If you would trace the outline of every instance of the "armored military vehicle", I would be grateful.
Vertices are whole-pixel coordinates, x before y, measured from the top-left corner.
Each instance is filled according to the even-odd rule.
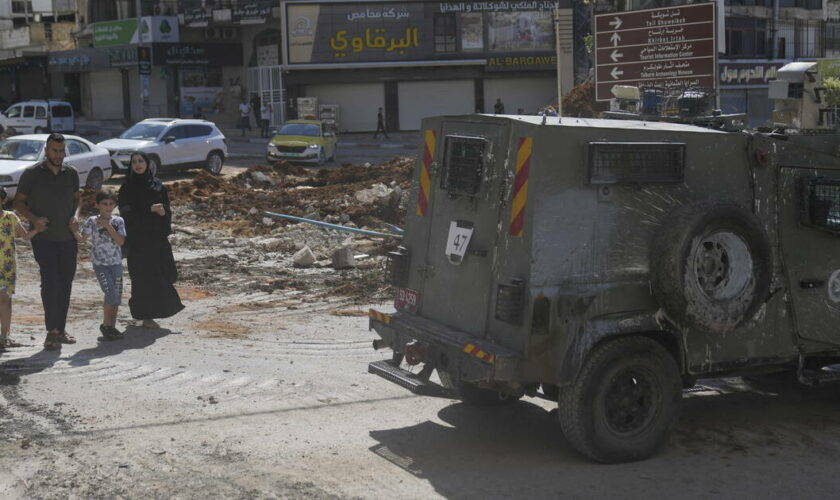
[[[692,387],[697,378],[795,370],[802,382],[816,384],[838,380],[838,373],[822,369],[840,357],[840,163],[836,133],[725,132],[686,124],[557,117],[467,115],[429,118],[422,122],[423,142],[402,246],[389,256],[389,277],[396,290],[395,313],[370,312],[370,326],[379,336],[373,347],[392,349],[392,358],[371,363],[368,370],[418,394],[458,398],[469,404],[498,405],[528,396],[557,400],[560,426],[569,442],[581,453],[599,462],[632,461],[650,456],[662,445],[677,416],[684,388]]]

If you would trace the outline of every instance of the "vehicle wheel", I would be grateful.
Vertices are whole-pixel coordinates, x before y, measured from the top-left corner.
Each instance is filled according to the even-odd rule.
[[[750,319],[769,293],[771,275],[770,248],[766,234],[756,217],[742,208],[732,205],[701,204],[686,207],[664,224],[665,230],[660,233],[652,245],[651,263],[653,292],[670,319],[685,327],[694,327],[713,332],[724,332]]]
[[[102,170],[98,168],[93,168],[88,174],[85,185],[93,190],[98,191],[102,186],[104,178]]]
[[[41,134],[46,133],[46,130],[43,128],[39,127],[35,127],[34,132],[34,134]]]
[[[5,127],[1,125],[0,126],[0,134],[1,134],[5,131]]]
[[[159,175],[160,167],[161,163],[159,157],[155,155],[149,155],[149,163],[148,167],[153,175]],[[129,169],[131,168],[129,165]]]
[[[326,162],[326,155],[323,148],[319,150],[319,153],[317,163],[320,166],[325,164]]]
[[[644,337],[625,337],[610,341],[594,349],[587,358],[574,383],[559,390],[558,412],[561,428],[568,442],[580,453],[598,462],[611,463],[639,460],[649,457],[660,448],[676,420],[682,396],[680,372],[672,356],[659,343]]]
[[[217,151],[213,151],[208,154],[207,159],[207,170],[213,175],[219,175],[222,171],[224,160],[223,154]]]
[[[438,370],[438,375],[443,386],[448,389],[455,389],[459,399],[468,405],[475,406],[498,406],[500,405],[513,404],[520,398],[496,391],[476,387],[473,383],[461,382],[457,387],[449,373]]]

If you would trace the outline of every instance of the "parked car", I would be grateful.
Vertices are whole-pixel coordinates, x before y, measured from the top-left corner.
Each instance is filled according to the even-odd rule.
[[[337,141],[336,135],[328,130],[324,122],[316,120],[289,120],[277,131],[268,144],[266,158],[269,163],[274,163],[284,160],[299,162],[314,163],[322,166],[326,161],[334,159]]]
[[[0,141],[0,185],[6,188],[9,200],[13,197],[23,170],[44,160],[45,152],[45,145],[49,134],[31,134],[11,137]],[[103,181],[111,177],[113,169],[112,162],[108,150],[80,137],[73,135],[65,135],[66,155],[65,162],[76,168],[79,172],[80,184],[95,189],[101,188]]]
[[[98,145],[107,149],[120,172],[127,172],[131,153],[135,151],[143,151],[149,155],[152,171],[158,171],[162,168],[170,168],[176,166],[200,166],[206,168],[212,175],[217,175],[221,172],[227,152],[227,139],[213,122],[198,119],[151,118],[137,123],[122,133],[119,137],[101,142]]]
[[[74,110],[69,102],[50,99],[48,100],[31,100],[14,104],[0,114],[0,134],[8,128],[19,134],[28,133],[33,133],[37,134],[49,132],[75,132]]]

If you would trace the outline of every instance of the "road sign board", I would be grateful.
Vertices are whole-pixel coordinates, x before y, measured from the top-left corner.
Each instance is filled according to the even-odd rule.
[[[598,15],[595,19],[595,63],[596,99],[602,101],[612,98],[611,89],[615,85],[669,88],[716,88],[716,77],[715,2],[705,3]]]

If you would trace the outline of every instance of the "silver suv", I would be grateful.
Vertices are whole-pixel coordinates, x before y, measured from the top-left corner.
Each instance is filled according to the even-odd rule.
[[[221,171],[227,152],[227,142],[225,137],[215,124],[209,121],[197,119],[149,118],[137,123],[122,133],[119,137],[101,142],[98,145],[108,149],[120,172],[127,172],[131,153],[135,151],[143,151],[149,155],[152,171],[160,171],[160,167],[167,168],[175,166],[200,166],[206,168],[212,175],[218,175]]]

